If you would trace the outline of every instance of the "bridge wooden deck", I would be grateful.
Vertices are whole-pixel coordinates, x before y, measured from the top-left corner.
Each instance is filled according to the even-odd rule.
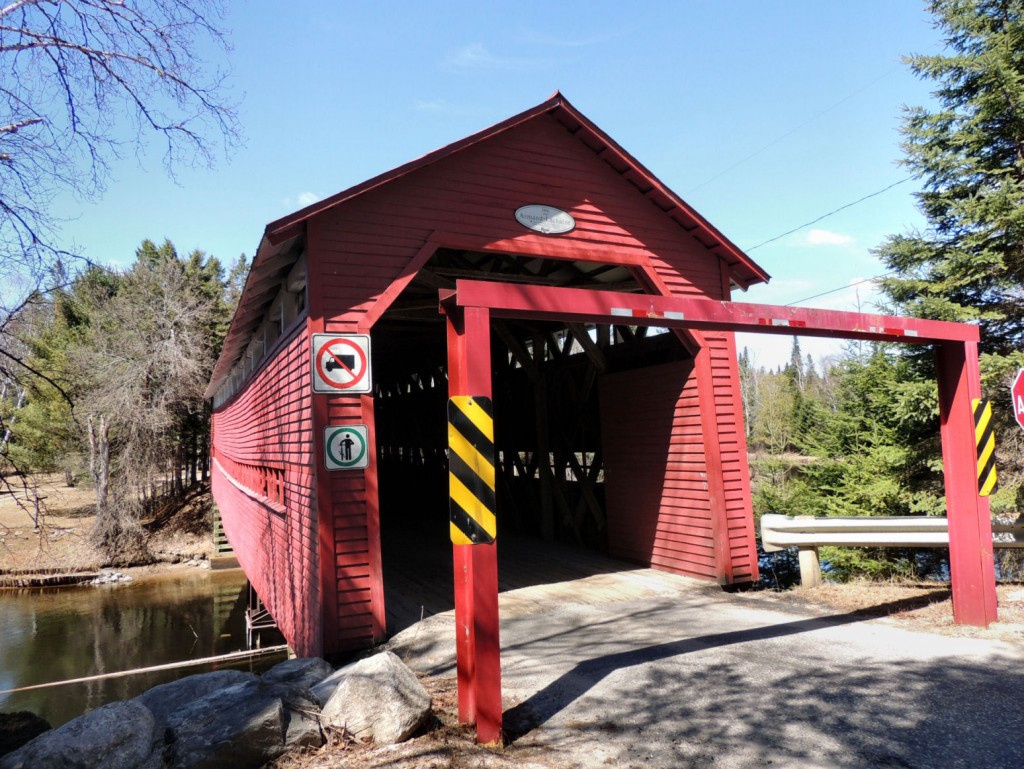
[[[684,592],[705,587],[707,583],[613,559],[591,550],[557,543],[547,543],[535,538],[504,535],[499,537],[499,604],[502,615],[507,616],[543,611],[565,603],[600,603]],[[452,610],[454,606],[452,551],[450,541],[426,531],[405,529],[401,531],[386,531],[383,540],[383,562],[388,634],[393,635],[425,617]]]

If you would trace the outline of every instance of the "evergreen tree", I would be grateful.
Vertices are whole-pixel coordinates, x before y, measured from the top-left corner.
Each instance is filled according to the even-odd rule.
[[[937,0],[930,6],[946,36],[947,53],[907,57],[911,69],[920,76],[935,81],[938,109],[908,108],[903,124],[905,164],[925,185],[917,198],[929,225],[925,231],[890,237],[878,252],[895,275],[883,281],[883,289],[899,310],[926,318],[981,322],[983,352],[1010,355],[1024,344],[1024,89],[1024,3],[1019,0]]]
[[[219,261],[197,250],[182,258],[171,242],[146,241],[136,250],[136,262],[122,273],[91,267],[73,279],[61,279],[66,287],[42,297],[20,316],[19,337],[26,339],[24,359],[36,374],[27,380],[27,395],[11,437],[9,455],[18,459],[26,470],[64,470],[68,476],[81,475],[87,466],[95,484],[97,520],[93,536],[114,561],[130,561],[143,555],[139,516],[206,477],[210,405],[202,398],[231,310],[225,298],[227,288]],[[0,399],[0,421],[11,399]]]
[[[229,309],[227,313],[229,320],[241,296],[249,271],[250,266],[248,258],[243,252],[233,264],[227,275],[224,300]]]
[[[979,323],[981,330],[981,365],[984,388],[992,397],[1001,434],[1009,439],[999,447],[1000,470],[1006,491],[1017,485],[1024,450],[1010,418],[1008,399],[1002,394],[1014,371],[1024,364],[1024,0],[934,0],[930,6],[947,45],[941,54],[909,56],[906,61],[918,76],[935,82],[936,109],[917,107],[906,110],[903,127],[906,166],[924,183],[917,201],[928,222],[924,230],[890,237],[878,251],[886,266],[895,273],[881,283],[894,311],[926,318]],[[927,410],[934,410],[933,361],[919,356],[902,385],[904,396]]]

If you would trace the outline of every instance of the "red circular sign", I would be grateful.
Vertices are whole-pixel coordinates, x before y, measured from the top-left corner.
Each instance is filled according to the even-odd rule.
[[[317,373],[326,385],[340,389],[349,389],[359,384],[365,376],[368,369],[366,355],[361,346],[346,338],[335,338],[320,346],[316,354],[316,363]],[[353,360],[353,365],[349,365],[349,360]],[[348,381],[343,381],[348,377]]]
[[[1017,423],[1024,429],[1024,368],[1018,372],[1011,388],[1013,410]]]

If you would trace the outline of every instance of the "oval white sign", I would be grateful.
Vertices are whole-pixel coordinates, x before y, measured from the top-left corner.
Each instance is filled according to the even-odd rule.
[[[561,234],[574,230],[576,222],[573,217],[565,211],[550,206],[533,204],[520,207],[515,212],[515,217],[518,222],[529,229],[545,234]]]

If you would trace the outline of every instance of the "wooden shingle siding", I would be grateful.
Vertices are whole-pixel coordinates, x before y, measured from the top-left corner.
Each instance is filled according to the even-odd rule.
[[[715,381],[715,415],[719,428],[722,457],[722,471],[728,527],[729,544],[732,560],[734,582],[756,581],[759,576],[750,485],[750,473],[747,455],[747,445],[743,420],[735,335],[726,331],[704,335],[711,352]]]
[[[693,577],[710,578],[716,577],[707,486],[707,467],[701,441],[699,402],[692,362],[678,362],[602,376],[599,383],[604,452],[609,554]]]
[[[313,494],[314,484],[308,350],[305,323],[300,321],[275,347],[276,351],[243,389],[213,414],[214,456],[212,475],[213,496],[222,516],[224,528],[244,570],[293,649],[301,656],[319,655],[323,651],[319,615],[319,568],[316,543],[316,515]],[[272,468],[283,473],[283,503],[276,504],[228,475],[231,468],[245,465]]]
[[[697,396],[701,405],[698,412],[705,421],[703,434],[691,446],[709,454],[707,458],[709,481],[706,491],[712,519],[708,535],[715,544],[717,564],[713,578],[725,584],[751,582],[759,579],[746,445],[734,333],[729,332],[689,333],[692,340],[708,358],[698,368],[706,374],[696,378]],[[647,274],[652,286],[662,294],[683,295],[690,293],[692,284],[677,281],[671,276],[676,272],[685,272],[689,266],[685,261],[673,265],[652,263],[653,274]],[[729,300],[728,283],[723,270],[719,269],[719,286],[709,286],[709,297]]]
[[[416,251],[433,236],[443,246],[447,235],[463,243],[529,253],[542,252],[598,262],[637,264],[665,273],[677,293],[718,295],[720,282],[719,261],[620,177],[549,116],[511,130],[446,158],[443,163],[422,168],[309,221],[308,232],[311,255],[323,261],[324,316],[328,331],[357,325],[370,304],[401,272]],[[565,209],[575,217],[578,225],[572,232],[553,238],[527,231],[511,215],[518,206],[538,201]],[[683,264],[683,271],[670,267]]]
[[[314,421],[316,434],[321,436],[325,427],[356,424],[368,425],[370,464],[369,470],[326,470],[318,457],[320,502],[320,561],[329,565],[321,576],[324,605],[324,654],[335,654],[373,644],[384,637],[383,577],[381,573],[379,519],[376,487],[368,488],[369,479],[377,476],[371,395],[315,395]],[[359,253],[347,243],[348,233],[337,229],[337,222],[316,220],[310,221],[306,246],[310,259],[310,321],[318,333],[342,334],[363,331],[357,325],[378,295],[390,285],[409,258],[389,258],[379,253],[363,254],[360,262],[349,258]],[[391,252],[404,250],[396,245]]]

